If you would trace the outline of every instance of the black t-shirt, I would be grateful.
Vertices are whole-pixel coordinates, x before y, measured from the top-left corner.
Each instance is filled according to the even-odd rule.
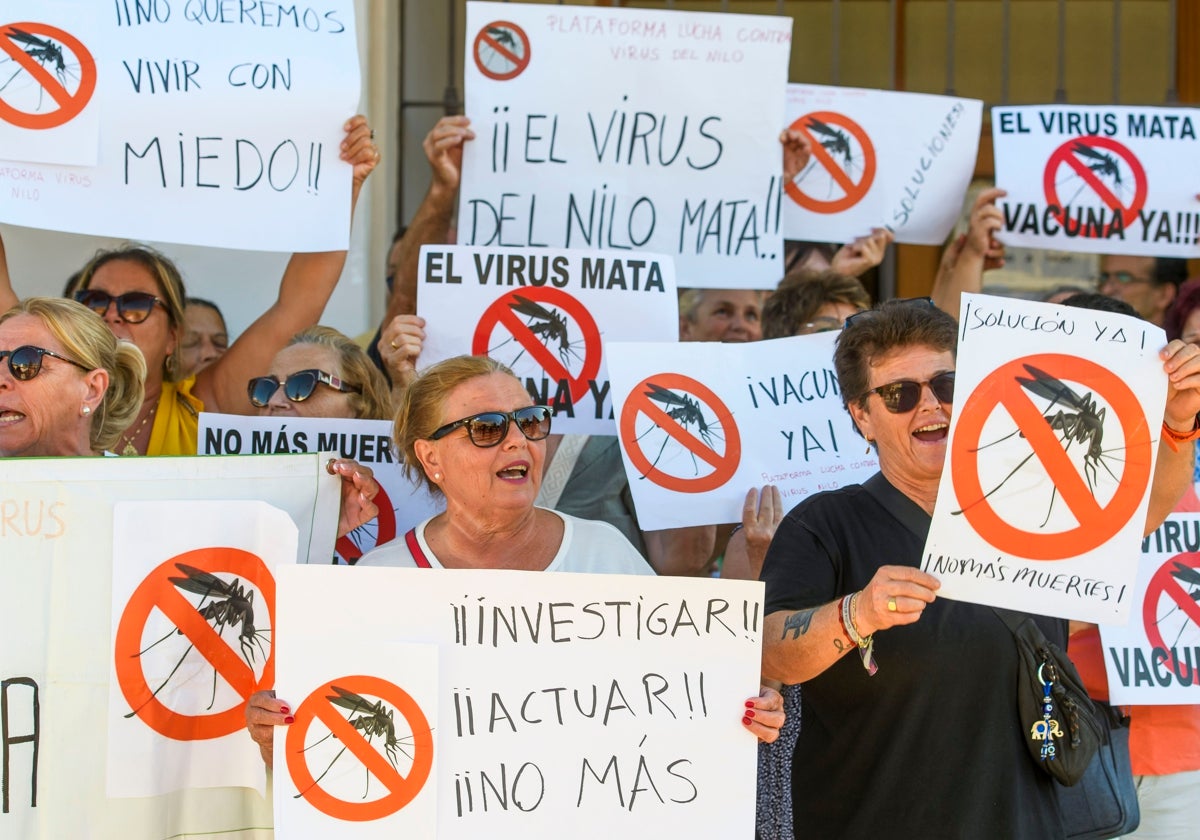
[[[878,632],[873,643],[879,672],[869,677],[855,650],[802,686],[802,725],[793,760],[795,835],[804,838],[972,838],[1062,838],[1062,829],[1051,779],[1027,752],[1017,712],[1017,652],[1011,632],[990,607],[937,598],[914,624]],[[898,522],[868,491],[857,485],[811,497],[791,511],[781,523],[768,551],[761,577],[766,584],[766,613],[819,606],[865,587],[880,565],[919,566],[924,540]],[[1064,620],[1036,617],[1047,637],[1064,648],[1067,631]],[[930,517],[905,498],[928,524]]]

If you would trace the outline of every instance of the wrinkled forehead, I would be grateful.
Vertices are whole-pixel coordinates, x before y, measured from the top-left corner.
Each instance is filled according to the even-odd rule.
[[[475,377],[460,384],[451,390],[443,400],[441,414],[443,422],[452,422],[463,417],[490,411],[507,412],[533,404],[531,397],[519,380],[506,373],[496,372],[487,375]]]

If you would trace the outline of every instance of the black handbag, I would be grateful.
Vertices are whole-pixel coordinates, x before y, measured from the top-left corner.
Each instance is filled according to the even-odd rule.
[[[1129,747],[1130,719],[1118,708],[1102,702],[1094,701],[1106,726],[1106,737],[1079,783],[1070,787],[1055,785],[1067,840],[1104,840],[1132,833],[1139,825],[1140,813],[1135,783],[1131,768]]]
[[[1088,695],[1072,662],[1061,649],[1047,638],[1032,618],[1024,614],[993,607],[996,613],[1011,631],[1016,642],[1018,655],[1018,678],[1017,707],[1026,745],[1036,763],[1062,785],[1072,786],[1081,780],[1105,737],[1107,727],[1095,705]]]

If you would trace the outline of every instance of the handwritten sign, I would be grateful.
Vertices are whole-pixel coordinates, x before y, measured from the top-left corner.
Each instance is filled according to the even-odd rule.
[[[1189,170],[1199,150],[1195,109],[1138,107],[1046,105],[992,108],[992,120],[997,185],[1009,192],[1000,202],[1006,220],[1000,237],[1006,244],[1071,251],[1173,257],[1200,257],[1200,214],[1195,185],[1178,175]]]
[[[809,494],[860,482],[878,470],[878,461],[855,431],[844,407],[832,363],[835,334],[820,334],[743,344],[691,343],[674,344],[614,343],[608,349],[612,376],[614,408],[624,463],[642,527],[647,530],[739,521],[747,489],[770,483],[778,486],[787,509]]]
[[[785,124],[807,137],[813,154],[807,165],[785,186],[784,235],[794,240],[849,241],[881,226],[892,230],[898,243],[941,244],[959,218],[964,195],[972,177],[982,120],[982,102],[973,99],[876,90],[789,84]]]
[[[73,4],[63,20],[39,2],[9,2],[0,7],[13,20],[0,20],[0,46],[15,87],[0,91],[0,182],[7,199],[0,206],[0,221],[43,229],[252,250],[305,251],[343,249],[348,244],[350,167],[338,159],[343,126],[360,96],[353,2],[333,0],[321,6],[152,0],[120,0],[83,16]],[[43,129],[33,117],[80,111],[61,125]],[[87,102],[81,102],[89,78],[95,87]]]
[[[588,836],[748,836],[753,833],[755,743],[735,717],[758,685],[762,587],[760,583],[632,576],[372,568],[341,569],[292,566],[278,572],[280,648],[277,694],[296,704],[328,685],[326,724],[361,733],[354,752],[338,758],[325,781],[341,770],[346,795],[358,802],[383,803],[394,791],[415,788],[423,752],[432,749],[435,768],[409,805],[376,817],[353,820],[317,810],[283,769],[294,765],[294,749],[320,750],[319,731],[300,742],[276,738],[274,787],[277,827],[289,837],[384,837],[436,804],[437,838],[546,837],[561,833],[563,822],[588,826]],[[355,603],[355,622],[314,622],[330,603]],[[436,647],[436,670],[427,660],[410,669],[404,664],[422,653],[411,646]],[[432,745],[421,744],[424,727],[432,728]],[[386,743],[399,745],[390,761]],[[393,724],[373,729],[376,719]]]
[[[466,110],[478,138],[465,146],[457,241],[472,246],[639,249],[674,255],[684,286],[773,288],[782,273],[780,150],[779,143],[792,21],[783,17],[610,8],[548,8],[544,5],[468,2],[467,9]]]
[[[1161,329],[1129,316],[978,295],[964,295],[959,338],[955,400],[946,464],[921,568],[942,580],[941,596],[1096,623],[1119,623],[1129,615],[1136,557],[1145,519],[1167,384],[1157,353],[1166,342]]]
[[[371,469],[381,490],[374,500],[381,510],[378,517],[339,539],[336,545],[336,562],[352,564],[369,550],[403,535],[411,527],[444,509],[444,499],[432,496],[423,486],[414,485],[403,473],[402,454],[396,451],[392,436],[392,422],[384,420],[370,420],[226,415],[203,412],[199,419],[198,455],[247,455],[301,453],[336,453],[339,457],[352,458]]]
[[[175,458],[153,459],[79,458],[4,460],[0,507],[0,634],[19,643],[0,646],[0,688],[9,747],[2,771],[6,798],[0,818],[5,838],[80,837],[112,838],[228,834],[265,840],[270,836],[270,804],[247,783],[262,789],[266,775],[254,744],[242,736],[225,739],[215,768],[204,755],[203,740],[170,745],[140,717],[122,717],[131,710],[115,682],[114,629],[120,621],[114,602],[132,580],[120,567],[154,551],[177,552],[205,541],[218,548],[245,535],[241,527],[192,517],[162,544],[155,520],[117,517],[119,505],[239,502],[242,510],[267,506],[286,512],[286,531],[274,526],[264,533],[285,548],[289,531],[300,543],[286,562],[328,562],[335,534],[339,487],[317,455],[268,458]],[[198,714],[221,713],[230,697],[219,683],[212,709],[208,710],[214,670],[191,651],[159,696],[174,704],[182,671],[193,673],[188,690],[204,695]],[[226,627],[223,637],[230,656],[242,662],[240,642],[246,623]],[[146,655],[180,656],[186,647],[174,633]],[[255,597],[254,629],[271,631],[271,605]],[[174,593],[192,604],[191,616],[217,634],[196,608],[202,596],[171,584]],[[214,573],[233,590],[232,576],[218,570]],[[168,631],[153,629],[147,645]],[[237,585],[258,591],[244,576]],[[110,734],[110,725],[119,727],[120,739]],[[213,593],[209,605],[224,597]]]
[[[678,336],[678,306],[673,259],[659,254],[606,251],[443,247],[425,246],[421,253],[418,286],[418,312],[431,327],[419,361],[421,368],[459,354],[487,355],[508,365],[523,382],[536,402],[555,406],[553,428],[556,433],[614,434],[612,403],[604,348],[610,341],[641,340],[676,341]]]
[[[1200,515],[1193,513],[1174,513],[1143,542],[1136,583],[1131,592],[1132,607],[1129,621],[1123,626],[1102,626],[1100,636],[1112,703],[1148,705],[1200,703],[1200,531]]]

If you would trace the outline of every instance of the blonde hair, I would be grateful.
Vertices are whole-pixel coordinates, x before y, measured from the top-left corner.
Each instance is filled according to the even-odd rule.
[[[394,436],[398,449],[403,455],[405,476],[411,480],[420,479],[432,493],[441,493],[440,489],[426,474],[416,455],[414,443],[427,438],[442,425],[441,417],[446,398],[459,386],[476,378],[500,373],[517,378],[507,366],[486,356],[469,356],[463,355],[444,360],[421,372],[403,393],[394,424]]]
[[[72,293],[90,288],[91,283],[97,270],[108,263],[116,261],[131,262],[144,268],[156,282],[170,323],[176,330],[177,342],[182,340],[185,321],[186,292],[181,274],[172,260],[149,246],[136,243],[125,243],[115,249],[98,251],[80,271],[72,286]],[[173,382],[180,380],[180,369],[177,344],[175,351],[167,355],[163,362],[163,376],[166,381]]]
[[[116,339],[102,318],[79,303],[61,298],[29,297],[0,317],[0,323],[21,314],[37,317],[62,345],[68,356],[91,370],[103,368],[109,375],[109,384],[96,411],[92,414],[89,438],[93,451],[99,452],[111,449],[136,417],[144,401],[144,386],[147,369],[142,352],[132,343]]]
[[[330,327],[315,325],[296,334],[286,345],[312,344],[330,348],[338,354],[340,372],[339,377],[344,383],[361,389],[361,393],[348,394],[357,419],[389,419],[393,417],[390,391],[386,379],[362,348],[344,334]]]

